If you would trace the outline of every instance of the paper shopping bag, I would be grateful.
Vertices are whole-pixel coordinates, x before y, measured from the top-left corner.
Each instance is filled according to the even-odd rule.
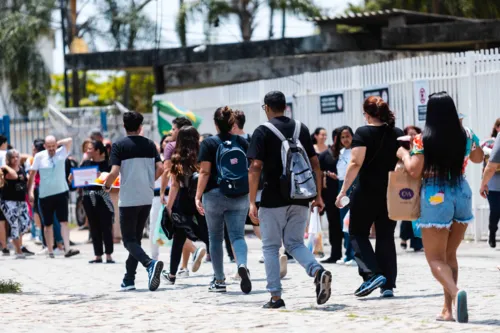
[[[420,216],[420,199],[421,179],[417,179],[410,176],[410,175],[405,169],[401,169],[397,167],[397,171],[389,172],[389,182],[387,192],[388,217],[393,220],[403,220],[410,221],[418,219]]]

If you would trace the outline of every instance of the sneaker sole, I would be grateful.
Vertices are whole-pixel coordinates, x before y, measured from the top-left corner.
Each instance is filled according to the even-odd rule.
[[[467,294],[464,290],[460,290],[457,295],[456,304],[457,309],[456,320],[459,323],[467,323],[468,321],[468,315],[467,298]]]
[[[199,269],[201,265],[202,261],[206,254],[206,250],[205,248],[201,248],[192,266],[192,272],[197,272]]]
[[[331,295],[331,288],[332,276],[330,272],[326,271],[321,274],[320,289],[319,293],[317,296],[317,304],[320,305],[325,304],[329,299]]]
[[[131,291],[136,290],[135,286],[129,286],[125,287],[121,287],[121,291]]]
[[[354,294],[358,297],[363,297],[367,296],[373,292],[373,291],[382,286],[385,285],[386,281],[387,281],[385,277],[381,276],[374,281],[372,283],[369,287]]]
[[[227,289],[210,289],[209,287],[209,292],[218,293],[223,293],[227,292]]]
[[[239,267],[238,269],[238,273],[241,278],[240,286],[243,293],[248,294],[251,292],[252,288],[250,277],[249,277],[247,269],[244,267]]]
[[[162,275],[163,278],[167,284],[174,285],[175,283],[175,281],[172,281],[163,274]]]
[[[280,256],[280,278],[283,279],[287,274],[287,270],[288,260],[286,256],[282,256],[281,258]]]
[[[164,265],[162,261],[158,261],[155,265],[152,279],[151,280],[149,285],[149,289],[150,291],[154,291],[157,290],[161,282],[160,276],[163,269],[163,265]]]

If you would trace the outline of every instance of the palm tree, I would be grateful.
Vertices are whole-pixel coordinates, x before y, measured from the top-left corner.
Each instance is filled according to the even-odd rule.
[[[282,12],[282,38],[285,38],[286,28],[286,18],[287,12],[295,16],[315,17],[321,15],[320,9],[314,4],[313,0],[274,0],[277,1],[278,6]]]
[[[37,44],[42,36],[49,36],[52,32],[50,26],[52,11],[55,7],[55,0],[25,0],[21,1],[2,2],[0,9],[0,82],[5,82],[9,88],[10,96],[2,96],[3,103],[7,106],[7,99],[15,105],[21,114],[27,115],[30,110],[44,108],[47,103],[47,97],[50,92],[50,73],[38,49]]]

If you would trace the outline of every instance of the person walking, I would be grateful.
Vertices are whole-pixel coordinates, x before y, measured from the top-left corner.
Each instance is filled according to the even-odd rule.
[[[350,215],[349,234],[355,254],[355,260],[359,268],[359,273],[364,282],[353,294],[358,297],[363,297],[372,293],[375,289],[381,288],[381,297],[394,297],[393,289],[396,288],[397,262],[394,238],[396,222],[388,218],[387,202],[388,172],[394,170],[397,163],[396,153],[399,147],[397,138],[404,135],[403,131],[395,126],[395,118],[387,103],[380,97],[370,96],[363,102],[363,112],[367,125],[358,128],[353,138],[351,156],[346,172],[342,187],[336,201],[337,207],[342,208],[342,200],[357,178],[350,197]],[[376,245],[374,250],[369,239],[372,223],[376,229]]]
[[[114,247],[112,229],[113,231],[114,207],[108,192],[104,191],[101,186],[91,186],[83,188],[83,205],[89,222],[95,258],[88,263],[103,263],[102,254],[106,253],[106,263],[110,264],[115,262],[112,257]],[[97,167],[99,176],[103,172],[110,172],[111,168],[109,164],[109,158],[105,145],[100,141],[90,141],[87,147],[86,153],[89,158],[81,163],[81,167]]]
[[[154,194],[154,182],[163,173],[163,166],[154,142],[140,135],[143,124],[143,117],[139,112],[131,111],[123,114],[123,122],[127,136],[113,143],[110,160],[112,169],[105,181],[104,190],[109,192],[116,178],[120,175],[119,209],[120,213],[120,221],[123,243],[129,254],[126,264],[126,272],[121,287],[123,291],[135,290],[135,280],[136,270],[139,262],[146,268],[148,275],[148,286],[150,291],[154,291],[160,286],[160,278],[163,267],[163,262],[152,259],[145,253],[141,246],[143,231],[150,212]]]
[[[483,174],[483,179],[481,189],[481,195],[488,199],[490,209],[489,222],[489,233],[488,242],[491,248],[496,248],[496,233],[498,229],[498,224],[500,220],[500,165],[498,165],[500,159],[498,153],[499,148],[493,149],[499,146],[498,141],[498,135],[500,132],[500,118],[496,120],[496,121],[492,130],[491,137],[480,145],[481,146],[486,156],[485,161],[485,166]]]
[[[69,155],[73,141],[72,138],[67,138],[57,141],[54,136],[49,135],[45,139],[44,144],[45,150],[37,153],[34,158],[29,174],[28,187],[30,203],[34,204],[34,189],[33,187],[36,173],[40,173],[39,196],[39,206],[44,227],[44,235],[47,246],[47,253],[50,258],[54,258],[54,228],[53,230],[54,218],[56,217],[61,227],[61,234],[64,245],[65,257],[71,257],[80,253],[79,250],[70,248],[68,220],[69,206],[69,189],[66,176],[65,163],[66,159]]]
[[[202,240],[209,247],[208,231],[205,219],[200,217],[196,208],[194,198],[196,193],[199,167],[198,160],[199,144],[199,134],[195,128],[191,126],[184,126],[178,132],[176,148],[171,160],[171,167],[170,171],[171,183],[169,195],[166,207],[172,221],[173,229],[173,241],[171,250],[170,265],[170,271],[163,271],[161,275],[171,284],[175,284],[177,271],[181,258],[185,242],[188,237],[191,241]],[[206,253],[205,248],[200,247],[195,250],[192,271],[197,272]],[[196,223],[193,221],[196,216]]]
[[[284,169],[289,164],[282,161],[282,150],[291,142],[301,151],[300,156],[296,155],[296,159],[301,161],[302,176],[306,177],[305,182],[307,189],[299,188],[292,193],[307,193],[309,197],[315,197],[311,207],[318,207],[319,211],[323,211],[324,205],[321,197],[322,179],[318,158],[313,146],[308,128],[299,122],[285,116],[286,102],[284,94],[278,91],[271,91],[264,98],[264,103],[262,107],[269,121],[254,131],[248,154],[251,164],[249,172],[250,200],[250,217],[256,224],[260,222],[268,291],[271,293],[271,300],[263,306],[269,309],[281,308],[285,306],[282,296],[282,287],[280,277],[279,250],[283,242],[286,249],[299,263],[314,280],[316,288],[316,299],[318,304],[323,304],[327,302],[331,294],[331,285],[332,275],[317,262],[314,256],[305,245],[303,238],[309,211],[309,199],[292,199],[290,191],[285,192],[281,190],[281,181]],[[259,183],[262,171],[264,175],[264,181],[265,185],[262,194],[260,208],[257,208],[256,200]],[[301,186],[294,182],[293,185],[287,181],[283,186]],[[287,154],[291,153],[289,149]]]
[[[472,192],[464,173],[469,159],[475,163],[481,163],[484,157],[477,137],[470,129],[466,129],[461,125],[453,99],[445,92],[430,94],[427,106],[426,122],[423,134],[415,137],[411,153],[403,147],[398,150],[397,155],[403,162],[406,169],[410,175],[416,178],[424,177],[421,192],[421,213],[417,224],[421,229],[425,254],[432,273],[444,289],[444,308],[436,320],[464,322],[468,322],[467,293],[457,287],[458,273],[457,250],[462,241],[468,225],[474,218],[472,210]]]
[[[224,236],[224,222],[227,226],[229,237],[234,250],[238,268],[238,273],[241,278],[240,286],[242,291],[246,294],[250,293],[252,288],[249,271],[247,267],[247,246],[244,236],[245,222],[249,207],[248,198],[248,164],[246,155],[248,144],[245,139],[237,135],[230,134],[235,122],[234,112],[226,105],[217,109],[214,115],[215,126],[218,134],[212,137],[206,138],[201,144],[198,160],[200,164],[200,173],[195,201],[197,209],[201,215],[205,215],[209,231],[210,253],[215,276],[209,288],[209,292],[226,292],[226,286],[223,265],[223,255],[222,244]]]

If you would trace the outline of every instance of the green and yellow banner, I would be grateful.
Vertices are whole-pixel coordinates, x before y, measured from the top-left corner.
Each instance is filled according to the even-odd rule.
[[[171,131],[172,127],[172,122],[174,118],[181,117],[185,117],[192,121],[194,127],[198,128],[202,121],[201,117],[197,116],[192,112],[183,108],[177,106],[170,102],[166,101],[156,101],[153,105],[157,107],[158,114],[157,115],[158,124],[158,128],[160,135],[164,135]]]

